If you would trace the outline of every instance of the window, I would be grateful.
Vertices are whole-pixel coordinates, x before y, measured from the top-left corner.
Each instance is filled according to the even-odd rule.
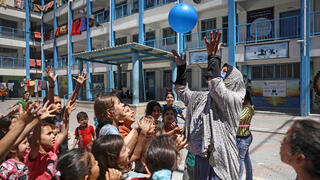
[[[139,12],[139,4],[138,0],[133,0],[132,7],[132,14],[135,13]]]
[[[298,63],[283,64],[285,63],[281,64],[265,65],[257,65],[251,66],[252,68],[252,78],[253,80],[266,79],[277,79],[275,80],[282,79],[299,79],[300,77],[300,64]]]
[[[172,28],[168,27],[169,28],[164,28],[163,31],[163,44],[168,45],[175,44],[176,42],[176,33]]]
[[[92,78],[92,83],[104,83],[104,75],[102,74],[98,74],[100,75],[93,75]]]
[[[126,36],[124,37],[116,38],[115,45],[118,46],[116,45],[121,45],[127,43],[127,37]]]
[[[252,66],[252,79],[262,79],[262,66],[261,65],[259,66]]]
[[[222,34],[222,40],[223,44],[227,44],[228,40],[228,16],[224,16],[223,18],[222,16],[222,29],[223,27]],[[238,34],[237,32],[236,34]]]
[[[201,88],[208,88],[208,83],[206,78],[205,77],[206,73],[207,75],[207,68],[201,68]]]
[[[191,42],[192,40],[192,32],[191,31],[189,32],[184,34],[184,35],[185,40],[183,41],[187,42]]]
[[[263,79],[271,79],[273,78],[274,70],[274,65],[263,65]]]
[[[209,31],[214,29],[216,29],[216,18],[212,18],[210,19],[206,19],[201,21],[201,31],[207,31],[209,32],[202,32],[201,34],[201,38],[202,40],[205,36],[209,37],[210,33]]]
[[[163,88],[171,88],[172,84],[171,82],[172,78],[172,71],[170,70],[165,70],[163,73]]]
[[[120,18],[126,16],[128,14],[127,9],[128,9],[127,6],[127,2],[125,1],[120,3],[119,3],[115,5],[115,12],[116,10],[115,15],[116,20],[118,18]]]
[[[292,38],[299,37],[300,33],[300,10],[294,10],[292,11],[280,13],[280,37],[285,38]]]
[[[121,81],[120,88],[126,88],[127,86],[127,74],[126,72],[122,72],[121,75]],[[118,76],[117,72],[115,70],[114,72],[114,78],[115,82],[113,83],[115,83],[115,87],[117,88]]]
[[[138,34],[134,34],[132,37],[132,41],[138,43],[139,42],[139,38]]]

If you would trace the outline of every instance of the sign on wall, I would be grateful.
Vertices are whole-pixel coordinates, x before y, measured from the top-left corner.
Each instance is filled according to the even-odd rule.
[[[207,51],[198,51],[194,52],[191,52],[189,53],[190,65],[193,64],[197,64],[206,63],[208,62],[208,58]]]
[[[246,46],[245,49],[245,60],[265,59],[280,58],[287,58],[289,55],[288,46],[288,42],[281,42],[283,43],[270,44],[251,46]]]
[[[263,96],[266,97],[286,97],[286,81],[264,81],[263,92]]]

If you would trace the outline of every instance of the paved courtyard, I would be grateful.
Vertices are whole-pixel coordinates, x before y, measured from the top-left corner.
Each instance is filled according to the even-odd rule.
[[[259,180],[292,180],[296,178],[296,175],[293,169],[289,166],[281,162],[279,153],[280,149],[280,143],[283,138],[285,133],[292,123],[293,121],[304,118],[301,117],[283,113],[277,113],[262,111],[257,111],[252,121],[252,125],[253,141],[250,147],[250,154],[252,162],[254,179]],[[78,102],[75,112],[72,112],[69,132],[72,138],[68,141],[71,148],[74,137],[74,132],[78,124],[76,118],[76,114],[81,111],[86,112],[89,116],[89,124],[94,125],[93,120],[94,110],[89,106]],[[174,172],[173,180],[178,180],[182,179],[184,161],[186,154],[186,150],[182,150],[180,156],[180,164],[178,170]],[[5,115],[8,111],[8,107],[15,103],[18,100],[7,100],[4,102],[0,102],[0,113]],[[320,120],[320,115],[311,115],[308,119]],[[178,125],[183,126],[183,122],[181,120]],[[143,115],[138,113],[137,117],[141,117]]]

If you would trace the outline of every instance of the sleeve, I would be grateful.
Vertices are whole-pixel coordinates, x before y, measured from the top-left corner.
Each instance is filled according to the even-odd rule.
[[[207,76],[207,78],[212,78],[221,77],[220,73],[221,71],[220,67],[221,65],[221,57],[217,55],[209,55],[208,58]]]
[[[78,126],[75,131],[75,137],[79,137],[78,130]]]
[[[93,126],[89,126],[90,132],[93,136],[95,133]]]
[[[5,163],[7,162],[3,162],[0,166],[0,178],[4,179],[8,179],[8,178],[10,171],[10,167],[7,167],[9,166]]]
[[[18,100],[16,103],[16,105],[19,105],[21,102],[21,100]]]
[[[190,100],[193,93],[193,91],[192,91],[187,87],[189,86],[183,85],[176,85],[174,89],[178,97],[183,101],[186,106],[187,106],[187,105],[189,101],[189,98]]]
[[[175,82],[174,83],[174,84],[185,85],[186,85],[186,64],[178,66],[177,67],[177,78]]]

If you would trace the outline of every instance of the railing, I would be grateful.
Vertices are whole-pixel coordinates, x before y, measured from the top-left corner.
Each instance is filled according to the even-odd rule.
[[[95,20],[97,22],[100,24],[102,24],[106,22],[109,22],[109,15],[107,15],[105,14],[109,11],[104,11],[102,12],[101,12],[94,14]]]
[[[151,40],[149,40],[145,41],[145,45],[146,45],[156,48],[168,51],[171,51],[172,49],[176,49],[176,36],[172,36],[170,37],[162,38]]]
[[[4,56],[0,56],[0,68],[23,68],[27,67],[24,65],[26,65],[25,58],[17,58]]]
[[[138,9],[137,3],[130,2],[128,3],[122,4],[115,7],[115,19],[121,18],[127,16],[131,15],[138,12],[138,11],[137,7]]]
[[[176,0],[145,0],[144,2],[144,6],[145,10],[150,9],[157,7],[162,6],[166,4],[173,3],[171,2],[176,2]]]
[[[310,32],[311,30],[311,35],[319,35],[320,33],[320,11],[314,11],[316,12],[312,12],[310,15],[311,28]]]
[[[8,27],[0,26],[0,37],[5,37],[15,39],[25,39],[25,31],[19,29]]]

